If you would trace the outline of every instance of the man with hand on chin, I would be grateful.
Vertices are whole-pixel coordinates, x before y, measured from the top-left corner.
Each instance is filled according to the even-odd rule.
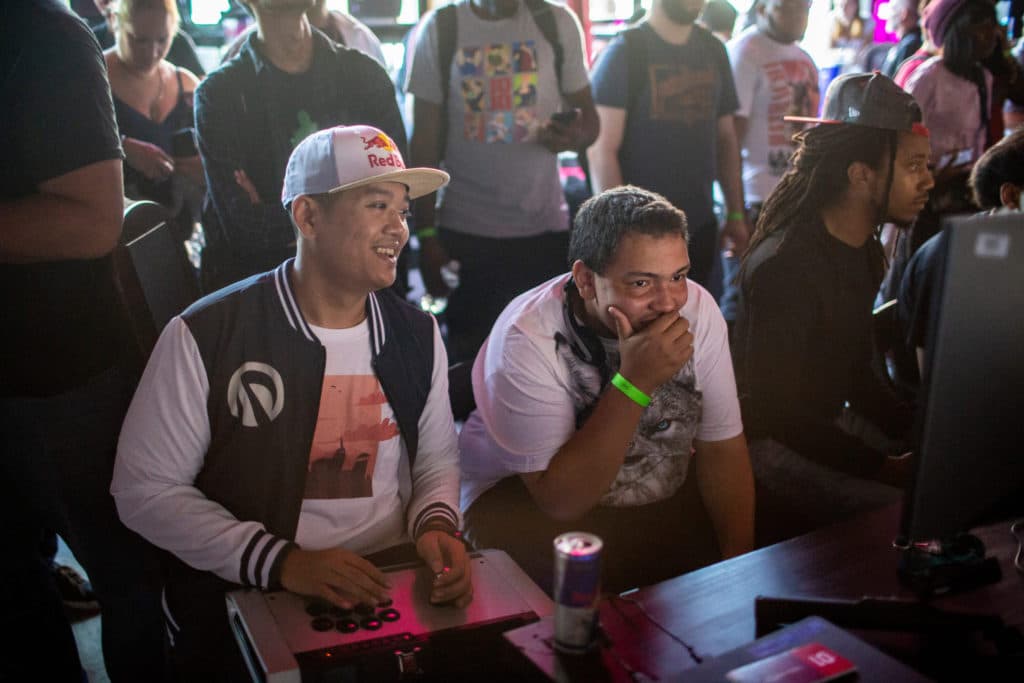
[[[173,661],[182,680],[237,680],[245,671],[227,622],[223,593],[241,585],[267,590],[283,589],[321,598],[341,607],[380,603],[388,598],[388,580],[375,566],[408,559],[414,549],[436,576],[429,599],[464,606],[472,599],[469,561],[459,538],[457,442],[447,392],[447,359],[435,320],[391,293],[399,254],[408,241],[407,215],[410,199],[433,192],[447,182],[447,174],[431,168],[406,169],[395,142],[375,127],[349,126],[322,130],[299,143],[288,163],[281,200],[297,231],[296,255],[272,271],[245,279],[201,300],[170,322],[157,343],[124,423],[111,490],[125,524],[173,555],[164,594]]]
[[[690,267],[685,216],[658,194],[627,185],[605,192],[582,205],[569,240],[572,270],[521,295],[503,311],[472,367],[476,408],[461,432],[462,499],[467,534],[478,546],[503,548],[542,586],[551,588],[551,540],[568,529],[594,532],[604,540],[604,588],[613,592],[653,583],[751,549],[753,536],[753,483],[740,416],[724,320],[708,291],[687,279]]]

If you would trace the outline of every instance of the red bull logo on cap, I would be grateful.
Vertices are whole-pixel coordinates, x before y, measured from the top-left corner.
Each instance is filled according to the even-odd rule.
[[[371,167],[390,167],[404,169],[405,165],[394,142],[384,133],[378,133],[368,138],[360,136],[364,145],[364,150],[368,152],[367,158]]]

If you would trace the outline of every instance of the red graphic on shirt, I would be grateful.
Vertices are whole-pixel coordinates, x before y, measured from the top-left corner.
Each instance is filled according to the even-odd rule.
[[[398,437],[399,431],[396,424],[384,415],[385,398],[375,375],[329,375],[324,378],[318,418],[310,454],[304,495],[305,499],[331,499],[373,497],[372,481],[380,443]]]
[[[692,68],[684,65],[670,64],[655,64],[648,67],[651,103],[650,110],[650,118],[654,120],[673,121],[680,122],[688,127],[709,121],[716,117],[714,108],[716,88],[716,75],[712,67]]]
[[[490,103],[488,108],[493,111],[506,111],[512,109],[512,77],[505,76],[490,79],[489,86]]]
[[[362,425],[344,433],[343,438],[346,442],[351,442],[374,441],[378,442],[387,440],[399,434],[396,422],[386,418],[374,425]]]
[[[375,391],[359,398],[358,405],[381,405],[387,403],[387,399],[382,390],[378,387]]]
[[[808,117],[817,115],[819,102],[818,73],[804,60],[786,60],[767,64],[762,67],[770,96],[768,111],[769,133],[769,147],[775,147],[792,145],[792,136],[803,129],[804,124],[783,121],[785,116],[799,116]]]

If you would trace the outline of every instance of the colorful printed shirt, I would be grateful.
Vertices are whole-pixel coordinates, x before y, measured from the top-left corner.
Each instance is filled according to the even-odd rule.
[[[568,214],[560,184],[556,156],[536,141],[539,128],[562,106],[562,96],[589,87],[582,46],[581,29],[576,17],[562,6],[551,6],[564,55],[561,75],[562,93],[554,66],[554,52],[526,7],[520,6],[513,18],[486,22],[475,15],[465,0],[456,6],[457,42],[448,79],[447,130],[443,164],[453,179],[442,195],[439,222],[447,228],[467,234],[496,238],[523,237],[568,229]],[[437,24],[433,13],[426,18],[417,38],[408,84],[408,92],[433,104],[441,104],[443,92],[439,66]]]

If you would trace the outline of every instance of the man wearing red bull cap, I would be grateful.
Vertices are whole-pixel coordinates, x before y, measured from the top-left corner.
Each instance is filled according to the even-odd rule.
[[[820,124],[798,135],[791,167],[766,201],[740,272],[740,307],[732,345],[744,423],[751,441],[751,457],[758,486],[759,541],[774,540],[846,517],[866,508],[898,500],[898,485],[907,465],[902,444],[911,414],[872,370],[872,304],[882,279],[885,260],[875,231],[884,222],[910,226],[924,205],[934,184],[929,167],[929,142],[916,101],[886,77],[876,73],[841,76],[827,91],[823,119],[797,119]],[[763,513],[777,501],[801,520],[783,528],[770,529],[775,516]]]
[[[111,490],[125,524],[171,554],[164,594],[172,660],[182,681],[236,681],[245,670],[227,623],[223,592],[242,586],[316,596],[343,608],[388,600],[388,579],[374,566],[420,556],[436,575],[429,599],[464,606],[473,598],[467,556],[459,538],[457,443],[447,391],[447,357],[435,321],[391,292],[399,254],[408,241],[407,215],[410,199],[429,194],[447,182],[447,173],[430,168],[407,169],[393,140],[369,125],[322,130],[299,143],[288,161],[281,198],[297,236],[296,256],[269,272],[251,277],[202,299],[168,324],[155,348],[124,423]]]

